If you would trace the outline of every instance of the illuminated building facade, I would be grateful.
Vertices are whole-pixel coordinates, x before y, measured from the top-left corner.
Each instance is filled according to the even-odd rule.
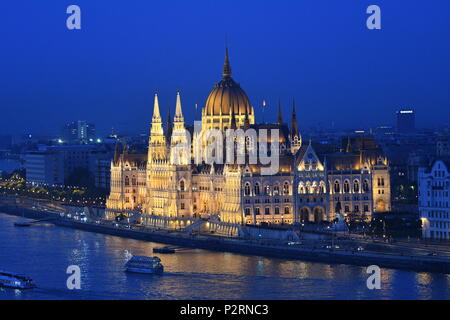
[[[304,143],[300,134],[294,102],[289,127],[283,120],[280,105],[276,124],[255,123],[255,113],[245,92],[231,77],[231,68],[227,51],[225,57],[223,77],[210,93],[203,108],[200,133],[185,125],[180,94],[177,93],[174,119],[164,129],[157,94],[155,96],[148,151],[148,155],[130,155],[125,147],[122,155],[117,149],[115,158],[111,165],[111,193],[107,202],[107,217],[112,219],[123,213],[128,217],[142,213],[141,220],[146,225],[171,226],[190,225],[200,218],[231,224],[294,224],[308,221],[312,222],[331,221],[336,213],[340,212],[351,218],[352,213],[369,219],[373,211],[390,211],[390,199],[389,169],[385,158],[381,158],[381,151],[367,146],[358,146],[359,140],[350,141],[345,153],[337,155],[318,155],[310,142]],[[273,174],[264,174],[264,165],[246,160],[241,164],[209,164],[195,160],[197,151],[209,143],[202,133],[214,129],[224,133],[229,129],[236,129],[260,131],[265,130],[270,133],[267,139],[271,154],[277,154],[278,170]],[[258,150],[262,148],[260,138],[255,142],[245,136],[245,147],[246,157],[254,145]],[[192,139],[193,143],[188,149],[179,149],[176,145],[188,143]]]
[[[441,239],[450,240],[450,198],[449,194],[450,190],[450,161],[448,157],[440,157],[433,161],[430,166],[419,169],[419,178],[418,182],[419,192],[419,210],[422,222],[422,232],[424,238]]]

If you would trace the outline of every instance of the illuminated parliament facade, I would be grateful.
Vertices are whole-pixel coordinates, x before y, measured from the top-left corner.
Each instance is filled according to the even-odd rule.
[[[148,150],[146,155],[129,153],[126,144],[122,148],[117,144],[114,158],[111,164],[111,188],[106,207],[106,215],[110,220],[119,216],[138,217],[143,224],[176,227],[185,223],[191,224],[200,219],[238,225],[285,224],[332,221],[338,212],[348,219],[368,220],[374,212],[391,210],[389,167],[385,157],[372,138],[356,137],[343,138],[342,147],[332,152],[323,152],[310,141],[303,141],[299,130],[294,103],[289,126],[283,119],[279,105],[277,123],[256,123],[255,112],[246,93],[233,79],[227,51],[223,71],[223,77],[210,93],[202,110],[201,131],[212,129],[223,131],[230,129],[278,130],[278,145],[279,168],[275,174],[265,175],[261,173],[262,164],[246,161],[242,164],[209,164],[193,160],[196,146],[193,142],[192,152],[178,153],[178,162],[173,161],[177,144],[196,137],[194,130],[185,124],[180,96],[177,92],[174,118],[171,122],[170,111],[167,124],[163,127],[158,98],[155,94]],[[205,142],[201,139],[193,140],[200,144]]]

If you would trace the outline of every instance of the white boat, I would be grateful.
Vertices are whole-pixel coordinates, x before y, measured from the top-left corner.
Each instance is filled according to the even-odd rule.
[[[138,256],[133,256],[125,265],[125,270],[128,272],[138,273],[153,274],[163,274],[164,268],[159,258],[155,256],[154,257]]]
[[[29,289],[34,288],[36,287],[31,278],[21,275],[16,274],[9,272],[4,271],[0,271],[0,287],[12,288],[17,289]]]

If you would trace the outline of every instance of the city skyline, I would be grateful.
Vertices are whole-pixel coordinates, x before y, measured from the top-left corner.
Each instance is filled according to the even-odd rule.
[[[450,1],[330,0],[238,1],[103,1],[79,0],[67,3],[55,1],[7,2],[0,12],[2,34],[0,98],[0,300],[172,300],[168,302],[148,301],[154,311],[162,311],[170,318],[277,317],[280,311],[299,312],[303,300],[449,300],[450,296],[450,40]]]
[[[44,124],[50,131],[57,131],[62,123],[82,118],[97,124],[99,132],[110,132],[111,126],[120,131],[131,126],[138,132],[147,132],[154,91],[158,91],[164,118],[169,104],[174,111],[176,91],[181,90],[187,123],[196,119],[195,104],[202,109],[209,91],[220,77],[220,67],[227,37],[236,78],[248,93],[259,119],[276,121],[270,112],[275,113],[280,99],[284,115],[289,114],[295,97],[300,128],[318,125],[326,127],[347,128],[356,121],[363,127],[395,124],[395,111],[406,108],[416,110],[418,128],[445,123],[450,97],[448,91],[450,76],[439,71],[450,67],[447,57],[450,50],[449,44],[443,41],[449,34],[445,13],[434,5],[409,3],[406,12],[402,5],[380,1],[383,17],[381,30],[367,30],[365,4],[353,2],[338,5],[325,0],[315,4],[286,3],[282,6],[265,3],[259,5],[241,4],[239,12],[223,10],[215,4],[198,3],[184,16],[187,4],[178,1],[175,6],[139,3],[124,7],[113,1],[105,11],[102,5],[80,1],[83,12],[83,29],[74,31],[58,27],[66,22],[58,7],[45,4],[27,4],[34,16],[24,14],[21,25],[7,17],[1,21],[10,31],[5,38],[7,49],[0,54],[1,60],[10,62],[3,70],[5,76],[1,78],[0,103],[3,107],[2,133],[38,132]],[[43,31],[33,37],[26,31],[33,25]],[[19,4],[7,4],[13,12],[25,9]],[[266,115],[261,115],[262,100],[267,101]],[[425,24],[420,22],[425,15],[434,16]],[[27,41],[27,51],[21,50],[23,41]],[[432,51],[433,59],[421,59]],[[248,22],[236,23],[232,21],[244,21],[247,14]],[[213,24],[216,28],[202,28]],[[449,6],[443,1],[441,7]]]

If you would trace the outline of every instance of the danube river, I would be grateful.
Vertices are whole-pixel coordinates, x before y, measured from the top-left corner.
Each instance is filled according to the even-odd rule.
[[[423,273],[394,270],[382,270],[382,282],[380,290],[369,290],[366,286],[366,268],[346,265],[333,265],[250,256],[191,249],[184,250],[171,255],[159,255],[165,267],[165,275],[155,276],[128,274],[123,271],[123,267],[130,254],[151,256],[153,247],[159,244],[121,238],[59,227],[52,225],[35,225],[28,228],[13,227],[13,223],[22,218],[0,214],[0,270],[22,273],[33,278],[38,288],[22,292],[10,289],[0,289],[0,299],[450,299],[450,275]],[[66,270],[69,265],[78,265],[81,270],[81,290],[68,290],[66,286],[67,275]]]

